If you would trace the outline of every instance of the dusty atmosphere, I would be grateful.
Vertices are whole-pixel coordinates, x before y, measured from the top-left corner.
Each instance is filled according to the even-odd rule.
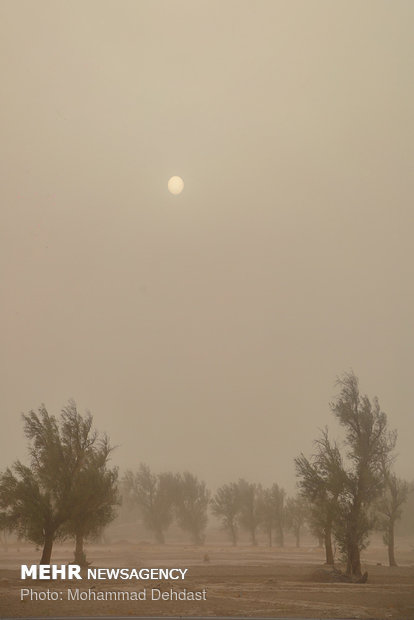
[[[2,282],[0,368],[0,613],[2,617],[94,615],[202,615],[337,618],[414,618],[414,381],[414,208],[414,2],[408,0],[59,0],[0,0],[0,73],[2,92],[0,123],[0,278]],[[20,601],[19,564],[52,562],[108,567],[176,566],[190,568],[186,586],[209,593],[206,601],[166,602]],[[131,584],[114,581],[88,584],[93,590],[132,589]]]
[[[412,479],[413,394],[413,231],[414,87],[412,72],[414,4],[408,0],[355,2],[339,1],[139,0],[70,2],[3,0],[0,5],[2,100],[1,127],[1,259],[3,281],[0,413],[7,432],[1,443],[0,468],[25,453],[20,414],[45,403],[50,412],[59,412],[70,397],[95,416],[95,423],[119,448],[112,458],[123,469],[145,462],[158,471],[192,469],[212,487],[239,476],[271,483],[275,476],[283,487],[294,490],[293,456],[311,450],[315,429],[331,423],[328,407],[337,375],[353,367],[368,395],[377,394],[399,436],[398,475]],[[184,178],[184,192],[172,197],[166,186],[172,175]]]

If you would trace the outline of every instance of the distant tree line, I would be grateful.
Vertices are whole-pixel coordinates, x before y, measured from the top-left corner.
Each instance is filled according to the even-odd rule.
[[[358,379],[352,372],[338,379],[339,395],[330,407],[333,414],[345,431],[345,438],[342,446],[331,440],[325,428],[316,440],[314,452],[310,457],[300,454],[295,460],[299,493],[288,498],[285,490],[275,482],[269,487],[242,479],[224,484],[212,495],[204,482],[191,473],[153,473],[147,464],[140,464],[136,471],[128,470],[120,480],[117,468],[109,465],[112,449],[107,436],[94,430],[92,415],[79,415],[75,402],[71,400],[58,417],[49,414],[44,406],[23,416],[24,432],[29,441],[29,466],[17,461],[0,475],[0,533],[11,532],[42,547],[41,564],[49,564],[54,541],[74,539],[74,562],[87,565],[83,542],[98,537],[117,514],[117,507],[123,502],[125,508],[137,508],[142,522],[157,543],[164,544],[169,527],[174,523],[188,534],[193,544],[204,544],[209,510],[219,522],[233,545],[238,545],[241,532],[247,534],[252,545],[257,545],[259,532],[266,536],[267,545],[283,547],[287,530],[294,535],[297,548],[301,543],[301,535],[305,526],[325,548],[326,564],[334,564],[336,548],[341,552],[350,576],[361,576],[360,552],[367,546],[370,532],[375,529],[382,532],[387,547],[390,566],[395,566],[395,527],[409,493],[409,485],[393,472],[396,433],[388,429],[386,416],[376,398],[371,401],[359,391]]]
[[[294,532],[298,547],[300,543],[300,534],[304,526],[308,510],[307,502],[301,497],[287,498],[284,490],[275,483],[269,488],[264,488],[261,484],[249,482],[243,479],[222,485],[213,496],[204,483],[191,473],[174,474],[169,472],[154,474],[147,465],[141,464],[136,472],[127,471],[122,481],[122,494],[127,505],[137,507],[146,528],[153,533],[155,541],[161,544],[165,543],[166,533],[174,520],[181,529],[189,534],[192,542],[197,545],[204,543],[209,509],[217,517],[233,545],[238,543],[240,530],[246,531],[253,546],[258,544],[258,531],[265,532],[269,545],[284,546],[284,532],[288,529]]]
[[[123,480],[123,494],[129,504],[138,506],[143,519],[144,524],[148,530],[152,531],[156,541],[161,544],[165,542],[165,534],[174,519],[183,530],[189,533],[194,544],[201,545],[204,541],[205,531],[207,524],[207,510],[210,499],[210,494],[204,482],[198,480],[196,476],[188,472],[181,474],[163,473],[156,475],[152,473],[147,465],[141,464],[137,472],[128,471]]]

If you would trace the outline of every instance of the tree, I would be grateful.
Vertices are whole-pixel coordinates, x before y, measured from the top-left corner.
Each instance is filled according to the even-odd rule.
[[[84,549],[84,541],[88,538],[95,538],[102,532],[103,528],[116,517],[115,508],[120,502],[117,483],[118,477],[118,468],[108,468],[108,462],[111,451],[108,438],[104,436],[94,448],[90,450],[84,465],[79,473],[74,493],[72,514],[70,519],[63,527],[65,533],[75,537],[75,547],[74,562],[82,566],[87,564]]]
[[[403,508],[400,522],[396,526],[397,531],[400,533],[408,536],[414,534],[414,480],[408,483],[408,490],[407,499]]]
[[[224,530],[228,532],[230,536],[233,545],[237,545],[237,521],[240,509],[240,501],[239,488],[236,483],[229,483],[231,484],[226,484],[219,488],[211,501],[211,507],[213,514],[221,519]]]
[[[315,442],[316,451],[309,461],[303,454],[295,459],[296,473],[299,479],[300,494],[309,503],[309,511],[308,520],[311,531],[318,539],[324,542],[326,557],[326,562],[329,566],[334,564],[334,559],[332,543],[332,529],[334,520],[338,510],[337,501],[344,484],[342,460],[338,446],[330,442],[326,428]]]
[[[205,483],[189,472],[185,472],[176,476],[175,509],[179,526],[185,531],[189,532],[195,545],[203,545],[205,534],[204,534],[208,519],[207,514],[207,510],[210,499],[210,494],[206,487]]]
[[[272,547],[272,537],[273,529],[275,525],[275,514],[270,489],[263,489],[259,502],[260,525],[265,534],[267,535],[269,547]]]
[[[408,483],[389,471],[385,471],[385,481],[384,490],[382,495],[377,502],[376,507],[379,514],[379,526],[383,533],[383,539],[388,548],[389,567],[396,567],[397,565],[395,558],[395,545],[394,541],[395,537],[394,532],[396,521],[401,518],[402,512],[402,507],[408,497],[409,487]]]
[[[7,539],[7,535],[10,530],[10,528],[9,524],[8,524],[4,514],[0,513],[0,532],[1,544],[5,552],[8,548]]]
[[[338,497],[338,507],[337,516],[334,522],[334,532],[340,548],[347,560],[347,575],[361,577],[360,551],[366,546],[369,532],[373,529],[375,522],[372,515],[372,504],[381,494],[384,484],[383,467],[391,458],[391,453],[396,443],[396,433],[388,431],[386,414],[381,410],[377,397],[370,401],[368,397],[360,394],[358,378],[350,371],[337,380],[340,392],[337,398],[331,405],[331,411],[345,431],[346,461],[342,467],[343,487]]]
[[[88,413],[84,418],[78,413],[74,401],[70,401],[61,414],[59,421],[48,413],[44,405],[39,408],[38,413],[32,412],[23,416],[25,436],[29,439],[30,468],[17,461],[0,476],[0,507],[3,519],[12,530],[36,544],[43,545],[40,564],[49,564],[54,540],[63,535],[62,527],[72,516],[79,476],[87,458],[97,439],[97,433],[92,430],[92,416]]]
[[[300,537],[302,529],[308,516],[309,510],[308,504],[304,498],[300,496],[294,498],[288,497],[286,504],[286,519],[289,529],[291,529],[295,536],[296,543],[296,547],[300,547]]]
[[[241,526],[249,532],[252,545],[257,545],[257,540],[256,536],[257,530],[262,520],[261,506],[262,488],[260,484],[254,483],[250,483],[243,479],[240,479],[238,483],[240,502],[240,514],[239,519]]]
[[[283,527],[285,518],[284,511],[284,503],[285,491],[279,487],[275,482],[270,489],[263,489],[259,502],[259,509],[261,525],[268,538],[269,546],[272,546],[273,538],[272,539],[273,530],[276,529],[277,535],[277,541],[280,546],[283,546]]]
[[[147,465],[141,464],[138,470],[135,474],[129,470],[124,477],[124,487],[129,497],[139,508],[143,518],[144,524],[154,535],[157,542],[161,544],[165,544],[165,532],[171,524],[173,517],[174,497],[177,485],[174,476],[168,473],[162,473],[157,475],[153,474]]]
[[[285,507],[284,505],[286,494],[285,490],[274,483],[270,489],[271,493],[271,499],[274,507],[274,511],[276,535],[276,541],[278,546],[283,547],[284,545],[284,536],[285,514]]]

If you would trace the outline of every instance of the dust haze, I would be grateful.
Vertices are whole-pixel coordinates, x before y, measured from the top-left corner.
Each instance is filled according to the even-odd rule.
[[[291,492],[295,487],[294,456],[310,450],[318,429],[328,424],[336,434],[328,405],[334,395],[335,377],[353,368],[364,392],[378,396],[392,428],[399,430],[397,474],[412,480],[413,392],[413,113],[413,4],[409,2],[233,1],[52,2],[2,1],[0,23],[2,92],[1,135],[1,174],[2,367],[0,468],[26,455],[21,415],[44,402],[51,413],[58,413],[72,396],[81,411],[91,410],[97,429],[107,432],[116,448],[111,459],[123,471],[147,462],[154,471],[191,469],[212,488],[239,477],[270,484],[275,480]],[[175,174],[184,178],[185,189],[178,198],[167,193],[167,180]]]
[[[74,562],[82,566],[189,566],[188,588],[209,590],[209,603],[143,604],[138,613],[179,615],[414,618],[413,380],[414,252],[413,236],[414,158],[413,3],[408,0],[349,2],[342,0],[83,0],[2,0],[0,7],[0,64],[2,95],[0,122],[0,234],[1,304],[0,565],[1,613],[10,616],[130,615],[138,612],[131,604],[20,601],[19,563]],[[50,511],[21,510],[25,481]],[[91,438],[76,455],[82,465],[71,476],[72,448],[59,452],[55,446],[78,447],[79,427]],[[173,175],[184,179],[184,192],[173,197],[166,185]],[[100,590],[139,587],[118,582],[83,585]],[[350,402],[357,402],[355,418],[364,422],[362,435],[353,432]],[[40,403],[60,421],[61,435],[51,423]],[[39,437],[47,426],[49,443],[42,453]],[[352,400],[359,380],[362,398]],[[316,471],[319,485],[316,494],[311,482]],[[342,401],[338,394],[337,377],[342,377]],[[101,497],[100,509],[87,503]]]

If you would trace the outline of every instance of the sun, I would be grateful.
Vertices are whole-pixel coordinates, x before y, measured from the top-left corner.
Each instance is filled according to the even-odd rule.
[[[180,194],[183,190],[184,186],[184,183],[182,178],[178,176],[174,176],[169,179],[168,184],[168,189],[172,194],[176,195]]]

